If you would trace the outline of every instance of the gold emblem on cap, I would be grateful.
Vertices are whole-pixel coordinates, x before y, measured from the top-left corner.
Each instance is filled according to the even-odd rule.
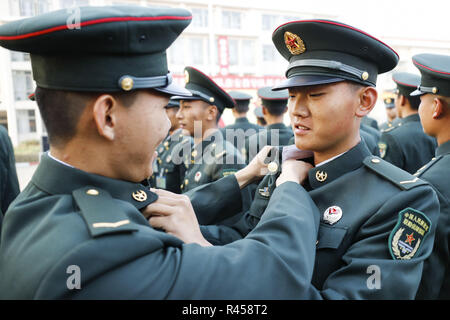
[[[438,90],[437,87],[433,87],[432,89],[432,93],[435,94],[436,94]]]
[[[189,83],[190,78],[189,75],[188,71],[186,69],[184,72],[185,79],[184,77],[186,85],[188,83]]]
[[[392,102],[391,98],[387,98],[386,100],[386,104],[387,102],[388,104]]]
[[[316,179],[320,182],[322,182],[326,180],[327,178],[327,173],[323,171],[317,171],[316,174]]]
[[[134,84],[133,79],[130,78],[130,77],[126,77],[121,81],[121,85],[122,89],[126,91],[130,91],[133,87]]]
[[[268,164],[268,168],[269,172],[273,173],[277,171],[278,169],[278,164],[274,161],[273,161]]]
[[[369,73],[365,71],[364,71],[361,76],[362,80],[367,80],[369,77]]]
[[[90,195],[95,196],[99,195],[99,191],[95,189],[90,189],[86,191],[86,194]]]
[[[306,49],[305,45],[302,39],[297,35],[293,33],[286,31],[284,34],[284,38],[286,46],[290,52],[290,53],[294,55],[298,55],[303,53],[307,50]]]
[[[132,195],[133,199],[139,202],[143,202],[143,201],[147,200],[147,195],[145,191],[141,190],[138,190],[132,193]]]

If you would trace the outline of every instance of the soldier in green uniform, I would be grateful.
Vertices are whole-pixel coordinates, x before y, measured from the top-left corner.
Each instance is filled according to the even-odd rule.
[[[398,55],[387,45],[364,32],[339,22],[324,20],[309,20],[287,23],[277,28],[273,34],[273,42],[278,50],[289,62],[287,81],[273,89],[290,89],[289,111],[295,136],[295,144],[298,150],[292,150],[292,146],[282,148],[283,166],[289,158],[305,160],[314,164],[303,184],[321,213],[319,229],[314,241],[316,248],[314,272],[310,282],[305,282],[310,299],[414,299],[421,279],[424,262],[431,254],[439,210],[436,194],[427,183],[377,157],[371,155],[365,144],[360,138],[359,127],[361,119],[373,109],[377,99],[375,85],[378,72],[382,73],[393,69],[398,61]],[[262,180],[250,210],[239,223],[232,227],[216,226],[202,226],[202,232],[206,238],[217,244],[229,243],[253,232],[253,227],[264,224],[265,211],[284,178],[278,175],[276,165],[270,166],[275,170]]]
[[[9,49],[30,52],[34,78],[37,84],[36,99],[49,135],[50,151],[44,155],[29,184],[10,206],[5,215],[0,246],[0,299],[299,299],[307,297],[303,279],[312,275],[313,259],[302,258],[314,256],[314,236],[318,226],[318,211],[308,194],[299,183],[310,166],[300,163],[282,170],[286,180],[274,193],[273,200],[278,205],[269,205],[260,228],[256,227],[247,238],[226,246],[213,247],[202,240],[189,197],[157,189],[152,191],[138,183],[151,175],[151,159],[157,146],[165,138],[170,126],[165,109],[171,95],[190,94],[173,83],[167,66],[166,49],[191,22],[191,13],[183,9],[129,6],[80,7],[79,29],[66,24],[72,13],[62,10],[13,22],[0,26],[0,45]],[[257,161],[249,166],[208,186],[202,196],[204,210],[218,198],[215,188],[227,185],[229,193],[226,207],[240,210],[240,188],[251,181],[264,167]],[[181,233],[177,232],[175,221],[182,221]]]
[[[399,115],[402,119],[398,125],[383,131],[378,145],[380,150],[380,154],[383,159],[412,174],[425,164],[431,160],[435,153],[436,146],[436,140],[424,133],[420,121],[418,110],[420,99],[410,95],[420,83],[420,77],[413,74],[402,72],[398,72],[393,75],[393,79],[397,86],[398,93],[395,99],[396,108]]]
[[[267,122],[265,121],[261,106],[256,106],[254,110],[254,114],[257,120],[257,124],[262,127],[265,127],[267,124]]]
[[[235,104],[233,98],[210,78],[202,72],[192,67],[185,67],[185,88],[192,93],[192,97],[174,97],[173,99],[180,101],[180,108],[177,115],[181,128],[189,132],[195,142],[188,160],[184,179],[180,187],[183,194],[201,185],[218,180],[236,172],[245,166],[245,162],[234,145],[226,140],[219,129],[217,123],[225,108],[233,108]],[[199,220],[201,224],[222,222],[226,224],[235,222],[242,215],[238,214],[233,217],[224,216],[219,220]],[[251,195],[249,189],[242,190],[243,207],[248,208],[251,202]]]
[[[265,128],[256,134],[247,138],[245,142],[245,150],[242,150],[243,155],[248,164],[253,158],[265,145],[274,146],[279,146],[288,145],[293,133],[291,128],[286,126],[283,122],[284,115],[287,110],[287,105],[288,95],[287,90],[284,90],[276,92],[272,91],[270,87],[259,88],[257,92],[262,104],[262,111],[267,124]]]
[[[434,188],[438,196],[440,204],[440,211],[433,252],[425,262],[423,275],[417,296],[418,299],[450,299],[450,273],[449,269],[450,249],[450,56],[431,54],[418,54],[413,57],[413,63],[421,72],[421,80],[419,88],[411,95],[420,95],[421,103],[419,107],[420,120],[425,133],[437,139],[438,147],[435,155],[430,162],[420,169],[414,175],[430,183]]]
[[[156,148],[157,156],[153,163],[153,173],[149,180],[150,186],[166,190],[180,194],[181,190],[180,186],[184,178],[186,166],[185,161],[190,159],[184,156],[184,152],[189,156],[193,142],[192,138],[188,135],[184,134],[182,129],[179,128],[179,124],[176,115],[179,109],[179,101],[170,100],[166,107],[166,111],[171,124],[168,135],[160,145]]]
[[[14,150],[9,136],[7,131],[4,127],[0,125],[0,161],[1,159],[0,168],[0,233],[1,229],[3,215],[7,210],[12,201],[16,198],[20,191],[18,179],[16,169],[16,165],[15,161]]]
[[[387,121],[383,123],[379,126],[380,131],[383,131],[390,128],[394,126],[394,120],[397,119],[397,115],[394,101],[395,101],[394,97],[387,96],[383,100],[385,107],[387,119]]]
[[[236,119],[234,124],[229,125],[221,129],[223,136],[234,145],[236,149],[242,152],[244,148],[244,143],[246,137],[257,133],[262,127],[256,124],[250,123],[247,117],[247,113],[249,109],[249,104],[252,97],[251,95],[242,92],[236,91],[230,91],[229,94],[235,101],[235,107],[232,109],[233,115]]]

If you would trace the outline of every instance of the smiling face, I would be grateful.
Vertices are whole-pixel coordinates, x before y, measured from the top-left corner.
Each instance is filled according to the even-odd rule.
[[[169,100],[169,96],[153,91],[140,90],[132,106],[119,106],[118,111],[118,116],[121,120],[117,122],[115,137],[116,141],[114,150],[118,150],[114,156],[117,166],[117,176],[124,180],[139,182],[146,178],[150,177],[152,173],[152,161],[156,149],[166,136],[171,125],[167,115],[165,107]]]
[[[354,146],[355,138],[359,139],[359,122],[360,117],[356,115],[360,103],[358,87],[345,81],[331,84],[289,88],[289,92],[290,98],[288,103],[289,113],[295,137],[295,143],[297,147],[303,150],[308,150],[329,156],[333,156],[342,153]]]

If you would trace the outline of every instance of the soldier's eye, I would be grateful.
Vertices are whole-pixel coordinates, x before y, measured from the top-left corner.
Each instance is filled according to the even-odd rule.
[[[319,93],[312,93],[311,92],[310,97],[319,97],[324,95],[326,93],[321,92]]]

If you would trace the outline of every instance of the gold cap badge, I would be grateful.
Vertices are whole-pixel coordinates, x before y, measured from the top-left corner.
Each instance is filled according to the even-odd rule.
[[[303,53],[307,50],[306,49],[305,45],[302,39],[297,35],[293,33],[286,31],[284,34],[284,38],[286,46],[290,52],[290,53],[294,55],[298,55]]]
[[[362,80],[364,80],[364,81],[368,79],[369,77],[369,73],[365,71],[364,71],[361,76]]]
[[[121,81],[121,85],[122,89],[126,91],[130,91],[133,87],[134,84],[133,79],[130,78],[130,77],[126,77]]]
[[[187,70],[185,70],[184,73],[185,78],[185,82],[186,84],[189,83],[190,78],[189,80],[189,74]]]

